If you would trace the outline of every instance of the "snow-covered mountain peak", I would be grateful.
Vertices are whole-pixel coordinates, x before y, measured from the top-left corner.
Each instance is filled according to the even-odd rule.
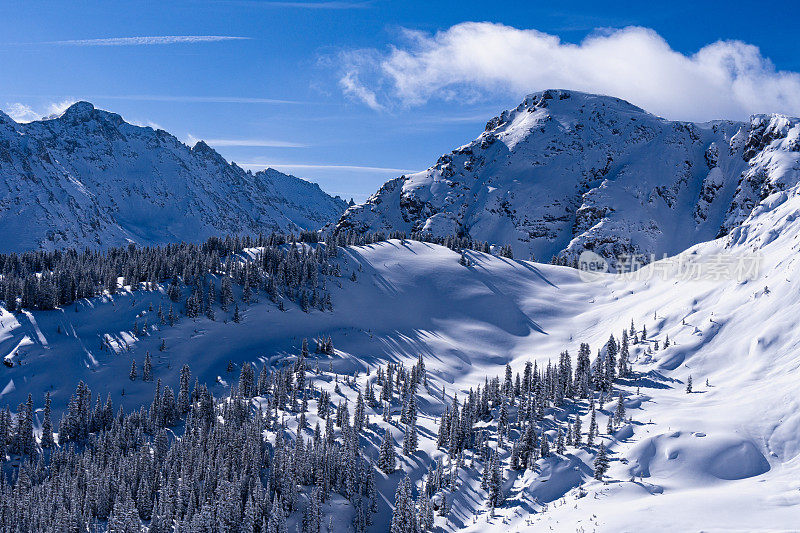
[[[728,232],[743,220],[754,206],[774,190],[785,189],[798,181],[798,120],[779,115],[756,115],[749,123],[722,120],[704,123],[668,121],[618,98],[564,90],[548,90],[529,95],[520,105],[491,119],[477,139],[441,157],[429,170],[390,181],[362,205],[351,207],[338,222],[338,230],[427,232],[437,235],[459,234],[496,244],[511,244],[517,256],[572,261],[584,250],[591,249],[609,258],[629,254],[654,255],[675,254],[695,244]]]
[[[69,106],[62,114],[54,118],[54,120],[59,119],[72,121],[89,119],[94,113],[96,109],[90,102],[84,101],[78,101]],[[101,116],[101,114],[110,114],[100,110],[97,114]]]
[[[513,129],[522,125],[528,115],[536,115],[537,120],[545,120],[553,118],[566,127],[572,121],[578,121],[584,118],[596,117],[600,114],[635,115],[648,114],[642,109],[624,100],[614,97],[561,89],[551,89],[529,94],[516,108],[505,111],[488,122],[485,129],[487,132],[492,131]]]
[[[130,241],[146,244],[202,240],[211,235],[316,229],[337,218],[346,207],[344,200],[330,197],[317,186],[275,171],[258,177],[231,163],[201,140],[192,149],[167,132],[128,123],[118,114],[97,109],[89,102],[76,102],[59,116],[28,123],[17,123],[0,113],[0,219],[9,237],[0,242],[0,251],[16,251],[39,248],[51,249],[65,246],[100,247],[123,244]]]

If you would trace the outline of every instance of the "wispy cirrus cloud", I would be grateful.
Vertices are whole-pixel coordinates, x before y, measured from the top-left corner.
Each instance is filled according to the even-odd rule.
[[[116,100],[162,102],[191,103],[211,103],[258,104],[321,105],[319,102],[315,102],[272,98],[227,96],[210,96],[141,94],[121,95],[95,94],[85,94],[81,98],[88,101],[103,100]],[[26,94],[5,94],[4,97],[11,98],[39,99],[46,98],[62,98],[58,95]]]
[[[249,104],[300,104],[307,105],[313,103],[296,100],[270,98],[227,96],[203,96],[181,95],[95,95],[88,98],[103,99],[141,101],[166,102],[201,103],[226,103]]]
[[[339,84],[344,93],[374,109],[421,105],[436,99],[474,102],[500,96],[521,97],[528,93],[549,88],[566,88],[621,97],[652,112],[674,119],[705,120],[719,118],[744,118],[753,113],[778,112],[800,115],[800,73],[778,70],[754,45],[734,40],[714,42],[689,55],[676,51],[655,30],[639,27],[598,30],[578,44],[562,42],[558,36],[538,31],[485,22],[460,23],[435,34],[403,29],[401,42],[383,50],[371,49],[343,52],[339,57]]]
[[[305,170],[311,169],[328,170],[341,170],[359,172],[367,172],[371,173],[378,172],[384,172],[394,174],[406,174],[418,172],[418,170],[414,170],[394,168],[359,165],[331,164],[295,163],[283,163],[265,162],[255,162],[237,163],[240,167],[251,169],[261,169],[269,167],[281,170],[290,170],[294,169]]]
[[[64,40],[43,42],[42,44],[73,46],[140,46],[155,45],[188,44],[240,40],[249,40],[251,37],[235,36],[213,35],[173,35],[169,36],[153,36],[119,37],[86,39]]]
[[[373,1],[343,1],[333,0],[329,1],[314,2],[310,1],[277,1],[255,2],[246,2],[247,4],[260,7],[288,8],[303,9],[319,9],[336,10],[359,9],[364,9],[372,7]]]
[[[280,140],[268,139],[201,139],[190,134],[187,137],[187,144],[192,145],[202,140],[207,144],[213,147],[267,147],[290,148],[300,148],[309,147],[310,145],[306,144]]]

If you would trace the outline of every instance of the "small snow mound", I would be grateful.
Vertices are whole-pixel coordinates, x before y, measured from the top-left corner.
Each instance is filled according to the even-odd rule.
[[[763,454],[760,453],[751,441],[742,441],[727,448],[718,453],[710,462],[707,468],[709,472],[720,479],[729,480],[742,479],[762,474],[770,469],[769,464]]]
[[[651,477],[658,479],[668,479],[674,484],[695,484],[703,481],[708,482],[743,479],[759,475],[770,470],[770,465],[765,457],[752,441],[744,439],[737,435],[707,435],[701,432],[691,433],[674,432],[655,436],[645,440],[632,449],[628,456],[632,465],[629,469],[629,474],[638,478]]]

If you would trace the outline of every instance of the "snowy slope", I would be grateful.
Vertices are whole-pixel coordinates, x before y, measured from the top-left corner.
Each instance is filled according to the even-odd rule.
[[[700,124],[666,121],[617,98],[560,90],[550,90],[530,95],[518,106],[487,122],[486,129],[476,140],[443,156],[429,170],[389,181],[364,204],[349,208],[337,225],[338,230],[428,232],[441,236],[459,234],[496,244],[511,244],[517,257],[549,260],[554,255],[572,260],[586,248],[611,258],[621,254],[673,255],[692,245],[715,238],[739,224],[768,193],[795,185],[800,177],[799,120],[780,116],[756,116],[748,123],[722,121]]]
[[[116,114],[96,109],[88,102],[78,102],[57,117],[19,125],[0,111],[0,225],[3,229],[0,251],[19,251],[39,248],[52,249],[63,247],[107,247],[132,241],[143,244],[202,240],[211,235],[316,229],[339,216],[347,205],[341,199],[330,197],[316,185],[271,169],[253,174],[227,161],[202,141],[190,148],[165,131],[129,124]]]
[[[580,342],[589,342],[594,352],[613,334],[617,335],[633,321],[647,328],[649,343],[636,345],[632,354],[638,379],[618,384],[633,420],[614,436],[601,435],[611,454],[610,484],[591,480],[591,452],[575,450],[540,461],[536,471],[506,472],[506,503],[489,518],[477,468],[466,468],[448,520],[437,517],[437,525],[447,530],[490,531],[525,530],[535,525],[557,531],[706,530],[794,530],[800,513],[800,404],[796,384],[800,358],[800,335],[795,324],[800,308],[800,226],[800,197],[796,188],[771,194],[727,236],[689,249],[677,258],[712,261],[720,254],[761,254],[761,270],[756,281],[716,280],[682,281],[666,262],[650,266],[668,274],[632,280],[608,274],[586,283],[575,270],[469,252],[473,266],[462,266],[456,253],[437,245],[397,240],[340,251],[343,277],[328,280],[335,305],[334,312],[306,314],[293,307],[283,314],[266,302],[245,309],[242,323],[183,318],[174,328],[162,328],[141,339],[129,334],[137,314],[140,326],[150,304],[169,303],[159,292],[116,296],[113,301],[81,302],[75,309],[0,317],[0,357],[9,355],[20,365],[0,369],[0,403],[14,407],[31,392],[53,391],[55,414],[62,410],[78,379],[84,379],[100,398],[111,392],[116,405],[137,406],[151,399],[155,384],[127,381],[131,359],[141,362],[147,349],[154,355],[156,377],[175,385],[180,365],[189,361],[194,375],[213,385],[214,395],[224,394],[236,375],[226,374],[227,361],[275,362],[296,351],[301,339],[331,334],[337,351],[331,361],[338,372],[350,372],[390,361],[412,363],[423,354],[433,391],[419,398],[421,441],[419,455],[400,464],[418,482],[430,458],[442,456],[435,446],[435,417],[441,413],[443,388],[449,398],[483,382],[484,376],[501,374],[506,361],[518,372],[528,359],[544,364],[566,348],[574,355]],[[395,486],[402,472],[379,481],[384,499],[374,531],[385,531]],[[673,345],[649,354],[645,349],[668,335]],[[117,351],[99,351],[99,339],[108,333]],[[598,425],[604,428],[609,409],[598,411]],[[694,394],[684,393],[689,374],[694,378]],[[352,400],[356,391],[347,388],[343,394]],[[157,350],[163,337],[168,350]]]

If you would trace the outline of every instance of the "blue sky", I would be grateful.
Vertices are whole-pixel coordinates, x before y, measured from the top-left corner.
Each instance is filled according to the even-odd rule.
[[[80,99],[119,113],[129,121],[164,128],[186,142],[204,138],[230,160],[252,169],[272,166],[319,183],[327,192],[362,201],[389,178],[431,165],[438,156],[478,136],[487,120],[503,109],[515,106],[526,93],[551,87],[575,88],[620,96],[662,116],[674,119],[744,118],[753,112],[781,112],[800,116],[800,61],[795,33],[800,10],[795,3],[678,2],[629,4],[574,1],[563,7],[553,2],[388,2],[384,1],[272,2],[236,0],[196,2],[0,2],[0,107],[21,121],[61,110],[67,103]]]

